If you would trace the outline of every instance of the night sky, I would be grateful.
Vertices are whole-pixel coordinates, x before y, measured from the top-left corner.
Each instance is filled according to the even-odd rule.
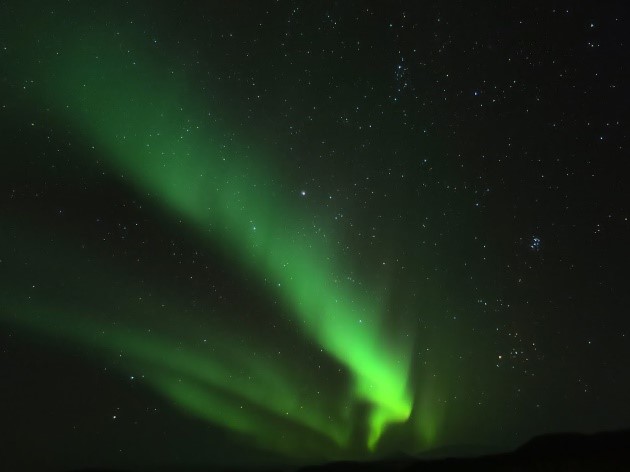
[[[542,433],[566,431],[592,432],[630,427],[630,276],[630,201],[627,188],[630,23],[623,3],[555,1],[492,2],[222,1],[200,3],[0,2],[0,411],[1,461],[9,469],[146,468],[162,466],[302,464],[341,459],[362,459],[464,446],[482,451],[507,451]]]

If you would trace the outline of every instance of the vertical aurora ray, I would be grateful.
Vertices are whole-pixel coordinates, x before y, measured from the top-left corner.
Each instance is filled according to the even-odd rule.
[[[377,298],[345,282],[346,270],[330,241],[312,229],[308,216],[300,213],[272,167],[273,159],[249,150],[248,146],[230,139],[229,127],[210,123],[199,99],[188,87],[191,82],[169,72],[169,65],[146,54],[136,53],[133,62],[126,56],[125,49],[141,51],[142,47],[121,36],[89,29],[67,33],[54,25],[45,25],[58,40],[48,48],[60,47],[61,55],[48,54],[48,62],[32,57],[21,58],[15,66],[23,73],[34,78],[43,102],[56,114],[79,129],[107,157],[109,166],[143,192],[151,194],[174,213],[197,229],[201,236],[230,254],[247,271],[256,275],[259,282],[271,285],[300,325],[303,334],[317,343],[352,374],[354,398],[370,405],[367,445],[372,450],[389,423],[407,421],[412,411],[413,395],[408,384],[411,341],[389,337],[380,315],[382,308]],[[180,391],[165,375],[155,387],[177,398],[202,417],[203,396],[192,384]],[[159,349],[148,346],[137,353],[139,358]],[[238,429],[248,432],[248,423],[243,419]],[[129,340],[129,344],[142,343],[142,339]],[[216,417],[205,415],[208,420],[218,422]],[[183,366],[194,358],[177,364]]]

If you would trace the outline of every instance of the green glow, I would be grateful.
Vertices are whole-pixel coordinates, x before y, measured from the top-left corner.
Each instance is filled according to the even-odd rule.
[[[414,416],[413,420],[420,443],[424,448],[429,448],[435,444],[438,434],[438,429],[443,413],[443,407],[436,395],[435,383],[432,376],[427,376],[421,392],[418,392],[416,400],[414,404]]]
[[[96,348],[95,353],[105,360],[124,356],[124,366],[118,367],[127,374],[131,372],[141,373],[140,383],[149,385],[192,415],[249,436],[262,446],[292,456],[301,456],[333,454],[346,445],[350,430],[344,414],[321,397],[332,398],[341,394],[320,385],[313,385],[312,380],[296,371],[289,372],[282,361],[252,355],[251,351],[236,350],[232,344],[233,333],[226,332],[211,338],[203,346],[182,348],[180,343],[154,332],[148,334],[138,327],[110,328],[103,330],[104,323],[95,322],[93,317],[102,318],[95,312],[90,317],[60,314],[47,309],[14,308],[19,315],[17,319],[10,320],[56,337],[60,341],[68,341],[91,348]],[[187,327],[188,332],[194,332],[194,327]]]
[[[394,335],[384,329],[381,302],[365,287],[358,287],[346,280],[350,269],[337,253],[330,228],[314,228],[308,212],[300,210],[299,188],[294,188],[273,168],[275,160],[264,152],[257,152],[225,126],[208,119],[222,110],[205,110],[189,80],[169,72],[169,65],[147,53],[134,52],[135,60],[121,64],[121,42],[132,40],[93,30],[77,32],[55,31],[65,49],[48,63],[35,61],[21,66],[25,74],[38,78],[38,93],[53,112],[80,130],[108,160],[109,168],[140,191],[157,198],[170,211],[196,229],[199,236],[228,253],[263,286],[275,291],[299,325],[301,334],[320,346],[353,376],[351,400],[370,404],[366,446],[374,450],[388,425],[408,421],[413,408],[414,393],[408,383],[413,340]],[[125,350],[141,369],[154,373],[147,380],[154,388],[197,417],[250,436],[275,450],[293,449],[275,438],[262,419],[263,415],[289,416],[304,434],[315,434],[320,442],[344,448],[352,429],[339,418],[332,426],[315,400],[307,409],[296,401],[297,386],[288,380],[295,374],[285,372],[275,363],[235,354],[223,345],[213,357],[192,352],[176,352],[171,341],[116,330],[105,342],[93,335],[98,326],[70,329],[82,315],[78,312],[54,328],[40,324],[37,329],[95,346],[110,355],[118,349]],[[255,387],[242,378],[226,383],[230,363],[245,372],[265,372],[265,378],[256,377]],[[250,411],[241,410],[239,400],[254,406]],[[35,314],[19,313],[20,320],[32,318]],[[42,309],[36,316],[53,316]]]

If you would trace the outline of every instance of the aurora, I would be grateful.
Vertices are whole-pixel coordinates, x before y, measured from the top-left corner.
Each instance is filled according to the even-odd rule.
[[[614,432],[629,425],[627,360],[630,355],[627,290],[628,190],[618,166],[627,155],[625,65],[625,10],[610,6],[587,8],[488,2],[460,5],[446,2],[144,1],[113,3],[68,0],[63,2],[0,2],[0,429],[4,441],[0,470],[285,470],[340,461],[365,461],[385,467],[391,461],[507,453],[544,434]]]
[[[412,414],[414,394],[409,378],[412,339],[383,329],[383,309],[374,290],[347,280],[350,270],[333,241],[333,229],[313,225],[300,211],[277,170],[273,170],[273,159],[255,150],[255,145],[242,141],[225,144],[225,136],[231,134],[228,124],[214,125],[207,117],[221,111],[201,109],[190,82],[169,72],[169,63],[143,51],[132,32],[70,31],[56,30],[51,33],[63,47],[63,54],[53,55],[50,61],[19,64],[25,74],[38,78],[35,86],[41,103],[46,103],[53,114],[79,130],[102,155],[111,171],[124,177],[124,183],[158,199],[164,210],[196,229],[198,238],[208,245],[218,247],[255,278],[251,282],[276,293],[298,327],[296,335],[311,340],[351,374],[349,401],[368,404],[368,426],[363,445],[373,451],[388,425],[407,422]],[[66,313],[64,309],[22,312],[16,307],[17,321],[79,344],[89,342],[99,356],[126,346],[131,358],[147,371],[147,382],[189,413],[261,440],[269,435],[257,414],[285,414],[293,422],[342,449],[348,445],[352,424],[326,425],[317,402],[292,412],[286,406],[298,407],[288,380],[292,375],[250,358],[250,353],[239,353],[236,365],[250,372],[265,372],[266,382],[260,378],[242,385],[235,383],[226,384],[223,363],[234,362],[233,355],[219,349],[212,357],[191,353],[165,358],[169,340],[154,341],[137,332],[129,334],[115,330],[106,347],[93,339],[100,326],[95,323],[75,328],[85,314],[78,312]],[[133,52],[133,60],[122,66],[119,62],[122,43]],[[241,399],[256,403],[257,413],[245,412],[235,406]],[[31,323],[31,317],[59,319],[54,330],[44,323]],[[259,391],[273,388],[261,398]],[[178,374],[190,378],[190,382],[179,379]],[[223,414],[214,413],[219,404]],[[292,449],[284,441],[281,448]],[[57,28],[53,23],[43,28]]]

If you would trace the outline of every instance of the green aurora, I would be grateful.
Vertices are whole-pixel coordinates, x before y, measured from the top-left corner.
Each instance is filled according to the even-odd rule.
[[[346,280],[352,264],[340,254],[328,228],[316,227],[297,208],[298,196],[277,190],[286,186],[268,151],[257,152],[255,142],[245,143],[235,139],[226,146],[224,137],[230,134],[229,125],[213,123],[187,78],[170,71],[167,59],[143,50],[131,31],[113,33],[91,28],[67,30],[38,18],[30,20],[33,28],[48,30],[56,39],[45,47],[61,51],[42,58],[20,54],[14,57],[14,74],[24,76],[53,116],[77,129],[107,161],[107,166],[141,194],[151,195],[173,216],[195,229],[199,239],[229,255],[254,281],[277,295],[297,328],[295,335],[315,345],[349,374],[349,386],[301,400],[300,390],[324,390],[313,374],[305,375],[298,366],[254,354],[273,348],[263,339],[236,350],[225,340],[234,337],[228,332],[206,339],[213,351],[187,347],[179,350],[178,337],[166,326],[147,335],[140,322],[121,321],[114,327],[94,320],[108,317],[107,313],[85,313],[68,303],[50,309],[45,298],[27,306],[15,305],[2,315],[10,322],[25,326],[71,345],[89,347],[94,360],[115,358],[123,350],[128,361],[121,370],[143,372],[146,384],[193,416],[249,437],[262,447],[288,455],[348,456],[353,438],[361,428],[353,411],[366,405],[367,428],[361,434],[364,447],[374,451],[388,426],[406,424],[417,444],[427,446],[434,442],[439,415],[431,411],[430,390],[413,391],[411,355],[415,340],[385,328],[379,288]],[[122,65],[119,59],[125,48],[133,49],[133,60]],[[127,300],[131,294],[113,290],[110,299]],[[195,325],[182,325],[183,336],[194,337]],[[91,268],[92,277],[116,271]],[[30,45],[26,37],[24,51],[44,46]]]

